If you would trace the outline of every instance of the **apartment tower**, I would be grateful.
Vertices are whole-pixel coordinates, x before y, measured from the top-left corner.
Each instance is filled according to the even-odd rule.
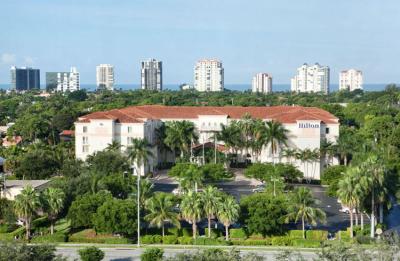
[[[252,92],[255,93],[263,93],[267,94],[268,93],[272,93],[272,76],[267,73],[258,73],[253,77],[252,82]]]
[[[145,90],[154,90],[161,91],[162,89],[162,62],[155,59],[150,59],[141,62],[141,88]]]
[[[345,70],[340,72],[339,77],[339,90],[344,90],[353,91],[359,89],[363,90],[363,76],[362,71],[354,69],[348,69],[350,70]]]
[[[309,65],[305,63],[297,69],[297,74],[291,80],[291,91],[299,93],[305,92],[306,93],[319,93],[328,94],[329,92],[330,74],[330,70],[328,66],[322,66],[317,63],[313,65]]]
[[[194,88],[198,91],[204,92],[205,91],[224,91],[224,70],[221,61],[214,59],[202,59],[197,62],[194,68]]]
[[[97,89],[100,90],[114,90],[114,69],[113,65],[107,64],[101,64],[96,67],[96,75]]]

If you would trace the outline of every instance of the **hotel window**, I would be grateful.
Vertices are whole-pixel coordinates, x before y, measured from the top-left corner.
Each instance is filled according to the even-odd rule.
[[[133,137],[127,137],[127,143],[128,147],[130,145],[132,145],[133,141]]]
[[[87,143],[88,145],[88,137],[84,136],[83,138],[82,136],[82,144],[86,145]]]
[[[89,145],[83,145],[82,148],[82,152],[84,153],[88,153],[89,151]]]
[[[325,131],[326,134],[329,134],[329,128],[326,128]]]
[[[128,133],[132,133],[132,127],[128,127]]]
[[[83,126],[83,133],[86,133],[87,131],[87,126]]]

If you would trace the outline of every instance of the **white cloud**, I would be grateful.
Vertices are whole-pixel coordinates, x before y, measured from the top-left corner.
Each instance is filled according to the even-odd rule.
[[[3,53],[2,55],[1,53],[0,62],[2,64],[12,64],[16,62],[16,56],[15,54],[7,53]]]
[[[29,56],[25,57],[24,58],[24,64],[29,65],[31,65],[35,63],[34,58],[33,58]]]

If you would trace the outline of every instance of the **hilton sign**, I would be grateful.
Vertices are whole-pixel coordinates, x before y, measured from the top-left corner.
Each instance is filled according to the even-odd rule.
[[[320,128],[320,125],[316,123],[300,123],[298,124],[299,128]]]

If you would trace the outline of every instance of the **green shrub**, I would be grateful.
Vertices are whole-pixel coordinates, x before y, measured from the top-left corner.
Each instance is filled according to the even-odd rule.
[[[161,261],[163,257],[164,251],[163,249],[157,248],[147,248],[141,255],[141,261]]]
[[[220,230],[211,228],[211,238],[219,238],[217,237],[221,236],[221,232]],[[204,234],[207,238],[208,236],[208,228],[205,228],[205,232]]]
[[[303,230],[290,230],[289,233],[289,237],[292,238],[297,238],[302,239],[303,237]]]
[[[337,235],[337,239],[341,240],[342,241],[349,242],[351,241],[350,234],[349,235],[348,231],[338,231]]]
[[[247,239],[242,242],[242,245],[247,246],[254,246],[267,245],[271,245],[271,241],[268,237],[268,239]]]
[[[9,226],[6,224],[0,224],[0,233],[8,233],[9,232],[8,229]]]
[[[179,237],[178,240],[179,244],[184,245],[189,245],[193,244],[193,239],[192,237],[182,236],[184,237]]]
[[[243,239],[247,238],[247,236],[245,230],[242,228],[238,228],[240,229],[231,229],[229,230],[230,238],[235,239]]]
[[[182,236],[185,237],[191,237],[193,235],[192,230],[193,229],[186,228],[182,228],[181,231]]]
[[[90,229],[86,229],[71,235],[68,240],[69,242],[82,243],[98,243],[119,244],[126,244],[131,243],[131,240],[124,238],[115,237],[110,234],[103,234],[93,235],[94,231]]]
[[[230,245],[230,242],[225,240],[216,239],[204,237],[199,237],[192,241],[196,245]]]
[[[176,244],[178,241],[178,237],[174,235],[166,235],[168,236],[164,236],[162,239],[163,244]]]
[[[68,238],[67,235],[66,235],[62,233],[54,233],[53,235],[49,234],[41,236],[37,236],[33,238],[32,238],[31,242],[34,243],[52,243],[63,242],[67,242]]]
[[[261,234],[257,233],[259,234],[253,234],[248,237],[251,239],[264,239],[265,237]]]
[[[306,238],[310,240],[317,240],[322,241],[327,240],[328,235],[328,231],[320,230],[307,230],[306,233]]]
[[[14,240],[14,236],[12,234],[8,233],[0,233],[0,241],[12,241]]]
[[[321,245],[321,241],[319,240],[301,239],[298,239],[298,238],[296,239],[292,239],[292,246],[302,247],[315,248],[320,247]]]
[[[276,246],[291,246],[292,244],[292,239],[290,237],[284,236],[276,236],[271,238],[271,245]]]
[[[174,228],[168,228],[166,232],[167,235],[173,235],[177,237],[181,236],[182,235],[181,231],[182,230],[176,227],[172,227]]]
[[[24,236],[25,232],[25,227],[23,226],[20,227],[10,233],[13,237],[16,236],[18,236],[20,238]]]
[[[129,244],[133,243],[133,241],[127,238],[122,237],[118,238],[120,237],[110,237],[108,238],[104,238],[104,243],[107,244]]]
[[[355,238],[357,243],[362,244],[370,244],[374,241],[373,240],[370,236],[362,235],[357,235]]]
[[[87,247],[78,251],[81,259],[83,261],[99,261],[103,259],[104,257],[104,252],[98,248],[93,246],[91,247]]]
[[[142,237],[141,238],[141,243],[146,244],[157,244],[162,243],[162,236],[158,235],[146,235]]]

